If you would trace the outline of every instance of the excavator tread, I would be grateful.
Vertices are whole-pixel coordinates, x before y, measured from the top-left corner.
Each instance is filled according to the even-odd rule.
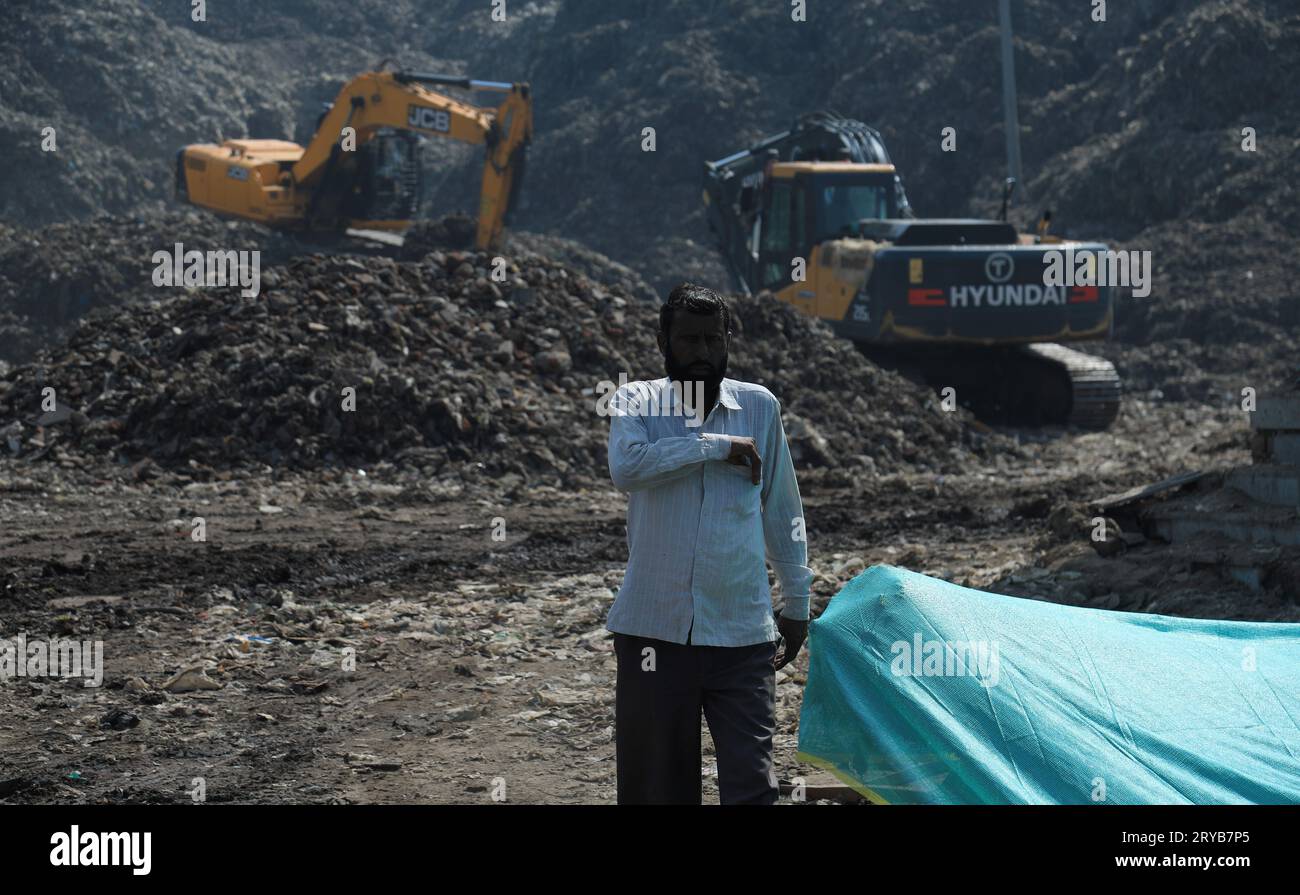
[[[1106,429],[1117,417],[1121,405],[1122,384],[1114,365],[1108,360],[1054,343],[1035,343],[1021,347],[1021,351],[1039,363],[1050,364],[1068,376],[1072,387],[1072,400],[1068,415],[1063,415],[1068,425],[1089,429]]]
[[[1114,421],[1120,409],[1122,385],[1114,366],[1107,360],[1054,343],[1037,343],[1009,346],[933,346],[910,344],[887,346],[859,341],[856,346],[874,362],[899,372],[938,391],[952,386],[960,403],[988,423],[1015,426],[1069,426],[1092,430],[1104,430]]]

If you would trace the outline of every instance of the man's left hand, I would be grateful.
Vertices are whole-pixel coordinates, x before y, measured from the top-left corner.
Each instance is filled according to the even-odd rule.
[[[797,620],[778,615],[776,619],[778,629],[784,641],[784,647],[774,659],[774,669],[778,670],[793,661],[799,653],[806,638],[809,622],[805,620]]]

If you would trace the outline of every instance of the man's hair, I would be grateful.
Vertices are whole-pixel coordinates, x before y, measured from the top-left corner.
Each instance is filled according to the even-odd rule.
[[[672,290],[660,310],[660,328],[666,339],[670,336],[670,327],[676,311],[683,310],[700,315],[709,316],[721,313],[724,333],[731,333],[731,318],[727,303],[714,291],[706,287],[691,283],[681,283]]]

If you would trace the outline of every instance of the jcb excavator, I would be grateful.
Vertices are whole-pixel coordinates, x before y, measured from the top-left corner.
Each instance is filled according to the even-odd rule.
[[[1112,331],[1116,289],[1112,286],[1045,286],[1046,251],[1105,252],[1101,243],[1066,242],[1045,234],[1021,235],[1006,220],[916,219],[879,133],[860,122],[821,112],[800,117],[791,130],[765,138],[747,149],[705,165],[703,198],[708,221],[737,288],[746,294],[767,290],[805,313],[826,320],[837,333],[856,342],[870,357],[920,374],[933,388],[954,387],[958,402],[995,421],[1107,428],[1119,411],[1121,385],[1112,363],[1054,343],[1104,338]]]
[[[482,250],[495,248],[521,185],[532,128],[532,100],[529,84],[484,81],[454,76],[383,70],[359,75],[346,84],[318,122],[315,134],[307,146],[273,139],[231,139],[219,144],[194,144],[179,150],[176,162],[176,197],[220,213],[255,221],[277,228],[306,231],[405,230],[415,215],[422,185],[416,135],[432,135],[486,146],[475,246]],[[497,108],[481,108],[432,90],[428,86],[454,87],[504,93]]]

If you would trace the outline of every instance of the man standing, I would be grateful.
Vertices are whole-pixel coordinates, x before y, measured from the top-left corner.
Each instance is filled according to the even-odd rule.
[[[608,459],[613,483],[628,494],[628,571],[608,618],[617,656],[616,743],[618,803],[701,803],[701,711],[707,720],[716,748],[720,796],[722,804],[773,804],[779,796],[772,755],[775,720],[775,670],[795,659],[807,634],[810,580],[801,502],[776,398],[760,385],[725,378],[731,335],[729,307],[715,292],[684,283],[673,290],[660,310],[659,346],[664,355],[667,378],[625,384],[612,399]],[[780,617],[774,620],[765,557],[772,563],[786,600]],[[784,638],[785,649],[777,655],[777,638]]]

